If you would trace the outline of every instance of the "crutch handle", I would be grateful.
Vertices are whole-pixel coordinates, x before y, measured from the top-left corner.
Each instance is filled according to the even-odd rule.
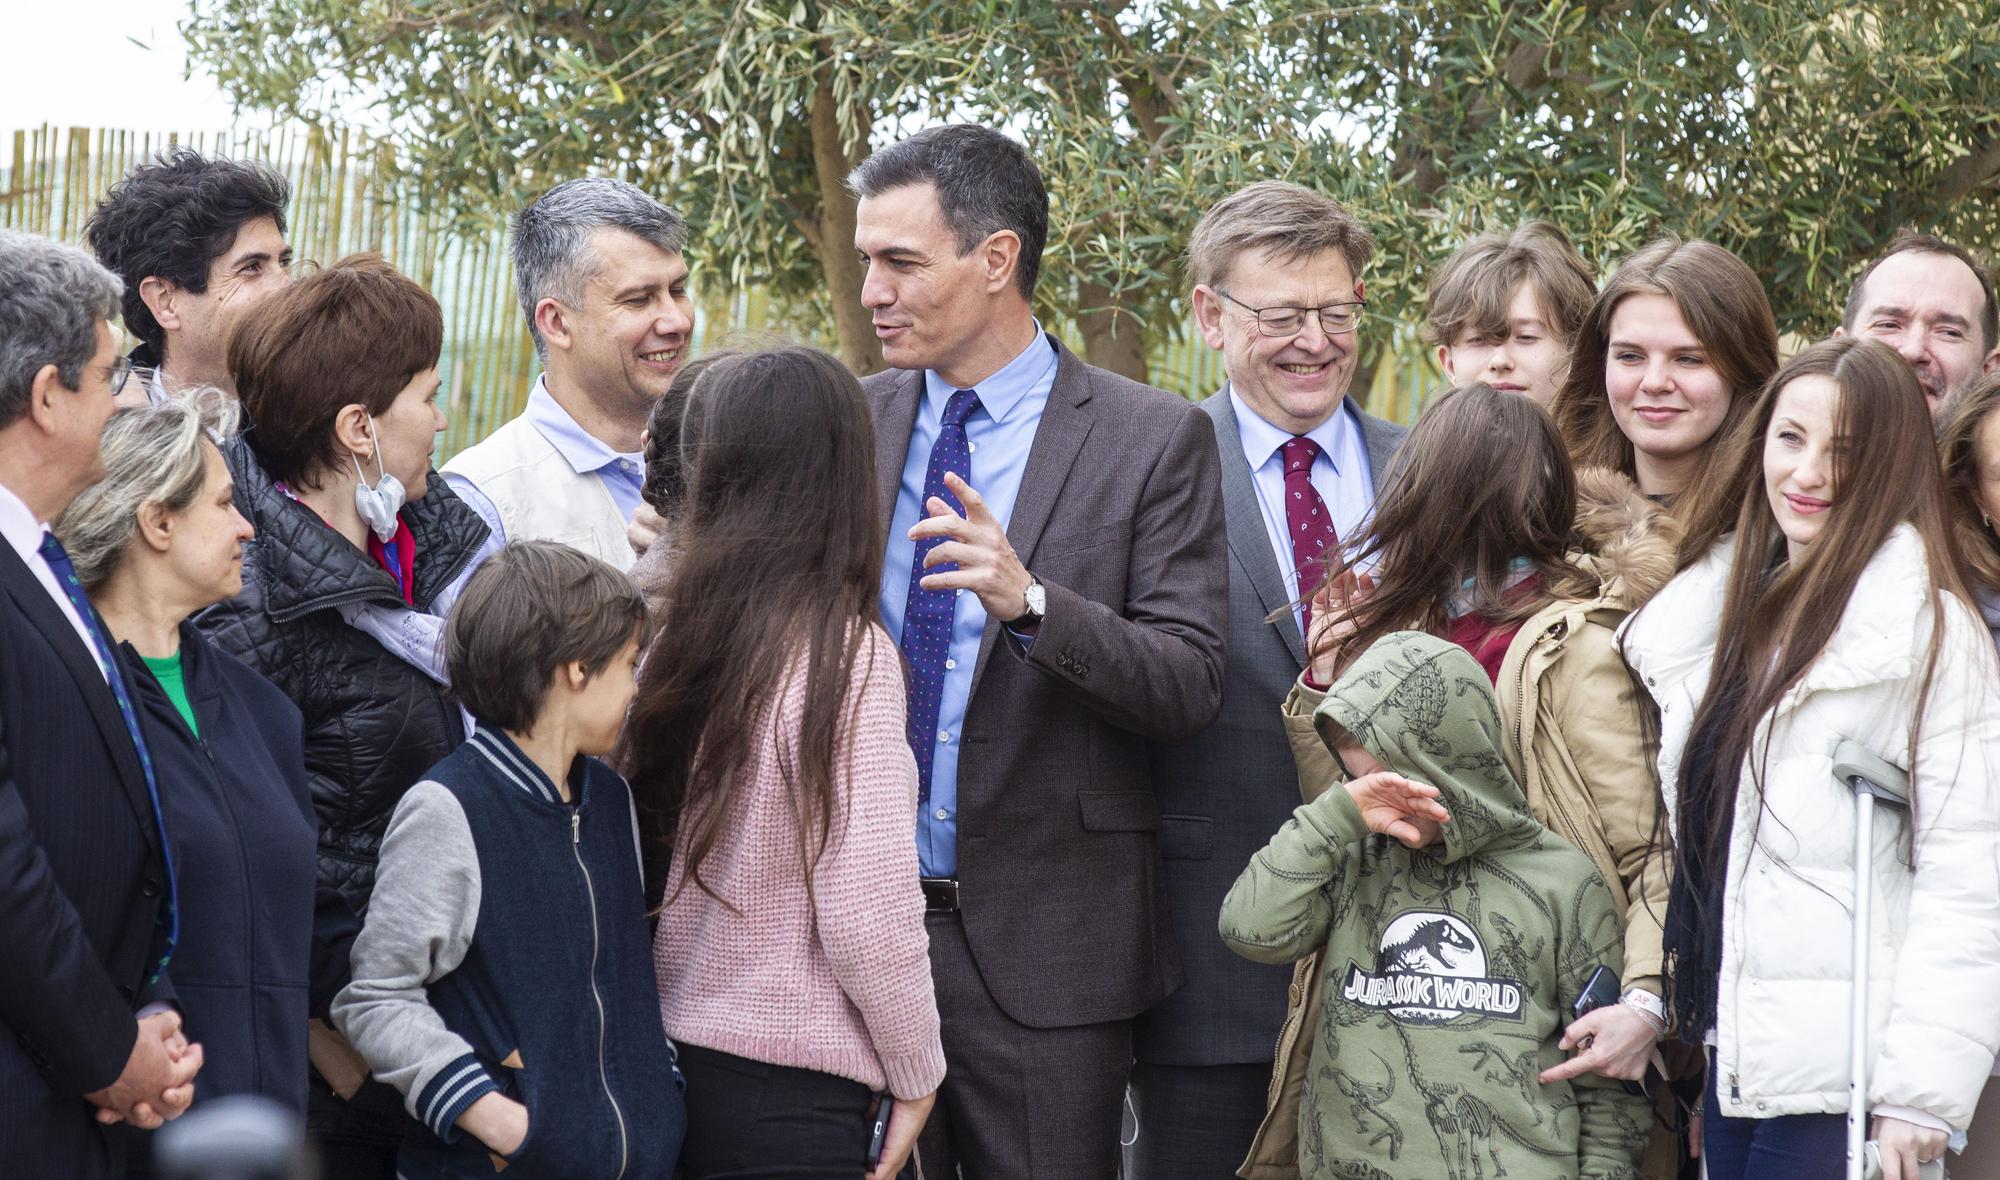
[[[1833,775],[1857,794],[1867,794],[1879,801],[1893,805],[1907,807],[1909,799],[1909,779],[1906,771],[1876,754],[1860,742],[1848,739],[1840,742],[1834,752]]]

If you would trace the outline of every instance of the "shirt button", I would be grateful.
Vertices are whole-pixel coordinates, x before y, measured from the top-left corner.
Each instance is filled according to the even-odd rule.
[[[936,819],[941,820],[946,820],[950,818],[950,813],[949,809],[942,807],[938,807],[934,814]]]
[[[974,453],[977,449],[977,444],[968,442],[968,453]]]
[[[956,666],[955,659],[947,658],[944,665],[947,670],[954,670]]]
[[[950,739],[950,735],[948,731],[944,731],[940,730],[938,736],[938,740],[942,743],[948,743]]]

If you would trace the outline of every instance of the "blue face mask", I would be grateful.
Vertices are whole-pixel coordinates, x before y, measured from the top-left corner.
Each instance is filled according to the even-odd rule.
[[[350,457],[356,468],[357,478],[355,497],[357,512],[379,541],[386,544],[394,538],[398,529],[398,513],[407,500],[406,490],[398,479],[384,470],[378,432],[372,415],[369,419],[379,478],[373,487],[369,485],[357,459]]]

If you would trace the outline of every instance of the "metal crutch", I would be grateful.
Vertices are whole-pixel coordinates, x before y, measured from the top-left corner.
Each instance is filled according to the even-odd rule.
[[[1868,967],[1872,892],[1872,829],[1877,802],[1906,809],[1909,804],[1908,772],[1879,757],[1857,741],[1842,740],[1834,752],[1833,776],[1853,793],[1856,802],[1854,820],[1854,901],[1851,952],[1853,977],[1850,1020],[1850,1076],[1847,1121],[1847,1177],[1851,1180],[1863,1180],[1865,1169],[1864,1145],[1867,1132]]]

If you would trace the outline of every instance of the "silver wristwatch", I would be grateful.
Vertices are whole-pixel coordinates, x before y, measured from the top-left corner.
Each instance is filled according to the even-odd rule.
[[[1019,628],[1039,624],[1046,616],[1046,594],[1045,589],[1038,579],[1033,579],[1025,590],[1025,610],[1023,614],[1005,622],[1008,627]]]

